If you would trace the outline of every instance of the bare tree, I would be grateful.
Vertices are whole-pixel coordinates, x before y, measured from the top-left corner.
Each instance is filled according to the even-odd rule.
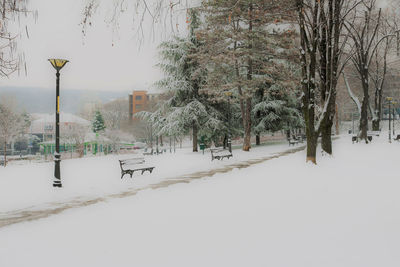
[[[13,140],[17,136],[22,133],[26,124],[24,119],[22,115],[17,113],[15,110],[15,106],[11,100],[11,99],[7,97],[3,97],[0,102],[0,141],[3,147],[4,162],[4,166],[6,166],[7,160],[7,144]]]
[[[163,0],[129,0],[131,1],[119,0],[108,1],[102,0],[86,0],[86,5],[84,9],[81,23],[82,29],[82,33],[85,35],[89,27],[93,24],[94,16],[95,14],[102,5],[109,4],[108,8],[110,12],[105,21],[110,24],[114,34],[118,31],[120,19],[122,13],[130,14],[132,21],[135,36],[139,43],[142,43],[147,35],[152,38],[154,38],[159,27],[160,27],[159,33],[166,36],[166,34],[170,33],[174,34],[178,33],[181,27],[182,17],[186,14],[187,8],[200,4],[201,0],[190,0],[186,1],[176,0],[167,1]],[[125,11],[132,11],[129,13]]]
[[[22,66],[26,73],[25,55],[17,53],[17,41],[21,36],[22,30],[29,38],[28,27],[21,27],[21,15],[33,14],[36,20],[37,16],[37,12],[32,12],[26,9],[28,0],[21,0],[17,1],[13,0],[2,0],[0,3],[0,77],[6,77],[15,72],[19,72]],[[17,27],[13,26],[17,25]]]
[[[372,129],[376,131],[380,130],[380,122],[382,114],[382,104],[383,90],[388,70],[387,60],[388,54],[393,43],[394,37],[390,38],[386,38],[378,48],[375,54],[373,62],[371,63],[370,74],[370,80],[372,83],[373,97],[374,95],[373,105],[370,101],[369,109],[372,116]],[[382,29],[382,34],[387,35],[387,28]]]
[[[322,148],[327,154],[332,154],[332,142],[331,138],[332,128],[336,111],[336,98],[337,92],[336,87],[341,73],[348,62],[349,58],[344,56],[344,49],[349,37],[343,35],[344,24],[347,16],[359,3],[359,1],[333,0],[322,0],[320,4],[320,22],[319,61],[320,93],[321,103],[328,103],[322,112],[327,111],[320,125],[322,138],[321,143]]]
[[[378,46],[374,58],[370,72],[370,79],[372,83],[374,99],[373,104],[370,102],[370,111],[372,115],[372,129],[376,131],[380,130],[380,123],[382,115],[383,95],[384,87],[388,71],[388,56],[394,53],[394,50],[397,49],[397,53],[399,53],[399,34],[398,30],[399,21],[397,16],[399,9],[395,3],[390,3],[388,8],[383,11],[382,24],[380,28],[378,42],[383,36],[384,40]]]
[[[90,127],[74,123],[65,128],[63,134],[63,138],[69,141],[70,143],[75,144],[77,153],[78,153],[79,157],[83,157],[84,155],[84,146],[85,138],[87,133],[90,132]]]
[[[360,79],[362,90],[362,101],[358,100],[356,96],[350,92],[350,87],[348,86],[349,93],[359,109],[360,114],[359,133],[359,137],[368,143],[367,137],[368,125],[368,110],[371,109],[370,102],[370,94],[371,68],[374,63],[377,64],[378,74],[372,75],[376,82],[376,102],[375,111],[381,109],[382,101],[382,93],[381,89],[384,82],[384,77],[386,74],[386,56],[388,51],[391,38],[397,36],[398,29],[389,28],[391,32],[386,32],[382,31],[384,22],[382,10],[377,8],[377,0],[362,0],[359,8],[355,10],[351,20],[346,21],[345,25],[347,32],[351,39],[351,59]],[[382,64],[379,64],[379,52],[382,47],[383,44],[383,69],[381,74]],[[377,120],[378,121],[376,112],[372,112],[373,120],[378,127]]]
[[[107,129],[114,130],[120,130],[122,125],[127,122],[129,118],[128,113],[128,109],[129,103],[128,99],[122,98],[121,99],[117,99],[107,103],[103,105],[102,109],[102,113]]]
[[[347,38],[342,35],[345,19],[348,15],[357,5],[357,1],[333,0],[297,0],[298,21],[300,32],[301,46],[300,44],[302,75],[302,99],[303,111],[306,125],[307,145],[307,160],[316,163],[316,151],[318,136],[322,131],[322,146],[325,151],[330,154],[332,153],[331,134],[335,111],[336,93],[336,87],[339,76],[347,60],[342,58],[343,53]]]
[[[0,3],[0,77],[7,77],[13,73],[20,70],[23,64],[26,73],[26,65],[24,59],[24,55],[19,54],[17,50],[17,40],[21,36],[20,32],[21,28],[21,15],[33,14],[35,19],[37,18],[37,12],[31,12],[27,10],[27,4],[28,0],[2,0]],[[26,125],[22,116],[16,112],[12,103],[8,98],[2,97],[0,104],[0,138],[3,145],[4,153],[4,166],[6,166],[7,143],[12,140],[15,136],[19,134],[24,125]],[[29,37],[28,28],[26,26],[22,28],[27,36]]]

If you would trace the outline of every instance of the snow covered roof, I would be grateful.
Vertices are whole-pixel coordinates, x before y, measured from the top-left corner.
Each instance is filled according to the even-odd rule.
[[[106,143],[110,143],[111,141],[111,140],[103,135],[99,134],[101,135],[96,136],[96,134],[92,132],[89,132],[85,135],[84,142],[89,142]],[[70,139],[62,136],[60,141],[62,145],[63,144],[75,143],[75,140]],[[43,144],[54,144],[54,140],[48,140],[50,141],[40,142]]]
[[[87,120],[73,114],[69,113],[65,113],[61,112],[60,115],[60,123],[75,123],[83,125],[89,125],[92,123],[91,122]],[[48,114],[44,115],[39,119],[33,121],[33,123],[53,123],[55,119],[55,114]]]
[[[106,136],[99,134],[97,137],[96,134],[97,133],[89,132],[85,135],[85,142],[109,142],[110,140],[109,138],[105,137]]]

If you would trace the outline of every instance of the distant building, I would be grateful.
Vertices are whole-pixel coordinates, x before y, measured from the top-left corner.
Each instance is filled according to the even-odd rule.
[[[144,90],[139,90],[141,91],[133,91],[133,92],[129,97],[129,117],[132,121],[134,115],[139,112],[142,111],[148,110],[149,104],[149,102],[154,100],[157,98],[158,94],[154,94],[154,93],[151,94]]]
[[[54,124],[55,126],[55,114],[49,115],[51,114],[41,114],[36,117],[41,117],[31,122],[31,126],[29,130],[31,135],[36,135],[43,142],[50,141],[54,140],[55,129]],[[60,115],[60,131],[63,132],[69,129],[73,126],[76,125],[90,127],[91,122],[75,115],[69,113],[65,113],[61,112]]]

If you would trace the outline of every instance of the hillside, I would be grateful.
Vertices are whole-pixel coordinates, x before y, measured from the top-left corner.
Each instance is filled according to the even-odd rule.
[[[55,102],[55,90],[43,88],[27,87],[0,87],[0,98],[6,96],[4,95],[10,96],[15,99],[17,105],[24,108],[25,111],[29,113],[49,113],[54,112]],[[126,97],[128,96],[129,92],[117,91],[102,91],[67,89],[62,89],[60,93],[61,108],[63,112],[74,113],[78,112],[84,103],[93,102],[100,102],[105,103],[117,98]]]

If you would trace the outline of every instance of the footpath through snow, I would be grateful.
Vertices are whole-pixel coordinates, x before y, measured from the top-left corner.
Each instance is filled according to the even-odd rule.
[[[132,180],[127,174],[121,181],[118,159],[133,157],[138,155],[125,155],[68,160],[62,162],[62,180],[64,187],[61,189],[52,187],[51,178],[53,167],[52,163],[31,164],[21,166],[15,165],[3,170],[4,177],[0,169],[0,209],[0,228],[16,223],[44,218],[64,211],[68,209],[82,207],[117,198],[132,196],[143,190],[161,188],[180,183],[186,183],[192,180],[214,175],[214,174],[228,172],[236,168],[244,168],[277,157],[302,150],[305,146],[298,146],[291,149],[286,145],[280,145],[264,146],[255,148],[250,153],[239,150],[233,150],[234,157],[229,160],[211,162],[209,153],[193,153],[186,150],[180,151],[176,154],[167,154],[156,156],[147,156],[146,160],[149,165],[156,166],[155,171],[151,174],[140,175],[136,173]]]
[[[400,193],[400,179],[398,163],[400,151],[400,143],[388,144],[384,136],[370,144],[351,144],[350,136],[346,136],[334,144],[334,157],[318,157],[318,167],[305,163],[305,152],[295,153],[248,167],[214,175],[212,179],[204,178],[155,190],[144,190],[131,197],[116,199],[77,209],[72,209],[45,219],[11,225],[0,229],[0,266],[13,267],[17,266],[100,267],[116,266],[121,267],[139,266],[188,267],[220,266],[239,267],[245,266],[304,267],[400,267]]]

